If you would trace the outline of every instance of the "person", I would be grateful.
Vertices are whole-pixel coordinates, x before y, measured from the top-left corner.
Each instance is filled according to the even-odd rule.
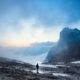
[[[37,62],[36,67],[37,71],[37,75],[39,73],[38,69],[39,71],[39,66]]]

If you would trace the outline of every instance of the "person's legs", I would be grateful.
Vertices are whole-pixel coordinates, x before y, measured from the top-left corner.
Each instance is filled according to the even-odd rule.
[[[38,71],[38,67],[37,70],[37,75],[39,72]]]

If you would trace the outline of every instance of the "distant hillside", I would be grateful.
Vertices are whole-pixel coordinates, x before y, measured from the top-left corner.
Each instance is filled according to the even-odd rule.
[[[25,56],[31,55],[32,56],[33,55],[34,56],[34,55],[40,55],[49,51],[49,50],[52,46],[56,44],[54,42],[43,42],[43,43],[35,43],[31,45],[30,47],[2,47],[2,46],[0,46],[0,56],[5,56],[6,57],[8,54],[12,54],[13,55],[13,54],[19,54],[20,55],[21,54],[21,55],[25,55]],[[5,53],[7,53],[5,54]],[[5,54],[5,55],[4,54]],[[7,54],[7,55],[6,55]],[[5,56],[6,55],[6,56]]]
[[[45,59],[46,56],[44,55],[48,55],[47,54],[50,48],[54,45],[56,44],[53,42],[44,42],[42,43],[35,43],[28,47],[4,47],[0,46],[0,57],[4,57],[12,59],[20,60],[21,61],[35,63],[33,62],[43,61],[41,60]],[[44,56],[44,57],[43,58],[43,56]],[[35,58],[35,59],[34,60],[34,58]]]
[[[36,55],[40,55],[45,53],[49,51],[52,46],[56,44],[53,42],[43,42],[41,43],[36,43],[32,44],[32,46],[25,49],[24,54],[27,55],[35,56]]]
[[[71,61],[80,60],[80,30],[76,29],[74,29],[64,28],[60,33],[60,38],[56,46],[55,46],[50,50],[46,59],[47,63],[53,64],[62,62],[63,64],[63,62],[66,63]]]
[[[13,65],[18,66],[29,67],[33,67],[33,65],[29,63],[27,63],[13,59],[6,58],[2,57],[0,57],[0,65],[4,65],[3,64],[12,66]]]

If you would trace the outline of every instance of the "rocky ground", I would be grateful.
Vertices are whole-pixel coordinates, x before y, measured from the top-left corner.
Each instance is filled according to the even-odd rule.
[[[56,66],[52,65],[41,65],[39,70],[39,74],[36,73],[36,69],[35,66],[27,64],[15,63],[9,62],[5,63],[7,62],[0,62],[0,80],[80,80],[80,64],[76,64],[72,63],[64,65],[54,65]]]

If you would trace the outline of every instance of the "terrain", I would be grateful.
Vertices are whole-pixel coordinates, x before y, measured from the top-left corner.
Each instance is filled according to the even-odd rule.
[[[66,63],[74,61],[80,60],[80,30],[76,29],[78,28],[72,29],[68,28],[64,28],[60,33],[60,38],[57,44],[55,45],[57,46],[52,47],[48,53],[48,55],[45,61],[47,61],[47,63],[52,64],[62,63]]]
[[[33,65],[19,61],[13,60],[2,58],[0,58],[0,80],[80,80],[80,62],[73,62],[66,64],[62,65],[64,64],[60,65],[59,64],[57,65],[49,65],[45,64],[47,65],[43,64],[38,65],[40,66],[38,75],[36,72],[36,68],[35,65]]]

